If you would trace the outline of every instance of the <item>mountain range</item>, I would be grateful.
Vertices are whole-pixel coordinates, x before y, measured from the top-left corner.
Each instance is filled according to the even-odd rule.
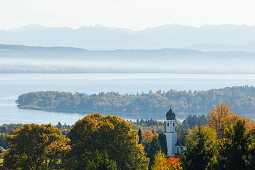
[[[128,50],[135,49],[142,49],[147,50],[167,48],[177,48],[192,49],[204,51],[255,51],[255,26],[237,25],[207,25],[199,27],[186,26],[184,25],[171,24],[169,25],[164,25],[155,27],[147,28],[143,30],[137,31],[121,28],[106,27],[97,25],[95,26],[85,26],[75,29],[64,27],[48,27],[37,25],[28,25],[20,28],[5,30],[0,30],[0,44],[17,44],[29,46],[63,46],[81,48],[92,50],[107,50],[124,49]]]

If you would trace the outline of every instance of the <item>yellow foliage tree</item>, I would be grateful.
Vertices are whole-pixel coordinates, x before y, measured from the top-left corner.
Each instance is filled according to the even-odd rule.
[[[216,130],[218,135],[220,136],[224,133],[224,129],[232,124],[235,124],[238,120],[242,120],[241,119],[246,121],[246,127],[249,127],[250,125],[250,121],[249,119],[245,119],[243,116],[235,114],[231,111],[231,109],[228,105],[224,104],[219,104],[209,112],[209,116],[208,121],[209,122],[208,126]]]
[[[218,104],[217,107],[212,109],[209,113],[210,117],[208,118],[209,126],[210,127],[216,129],[217,132],[223,132],[225,126],[229,123],[233,113],[232,112],[229,106],[225,104]]]
[[[174,156],[170,157],[167,159],[165,158],[165,154],[160,151],[159,152],[158,151],[156,155],[155,153],[154,160],[154,165],[150,168],[153,170],[182,170],[183,168],[181,167],[181,163],[179,158],[175,158]]]
[[[166,161],[165,154],[160,151],[156,153],[154,157],[154,165],[150,168],[153,170],[165,170],[166,168]]]
[[[50,168],[54,168],[61,158],[64,153],[70,150],[70,146],[68,144],[70,140],[63,135],[59,129],[55,128],[50,124],[43,125],[31,124],[25,124],[22,128],[15,131],[14,135],[10,135],[8,138],[11,147],[5,155],[4,158],[4,166],[9,169],[37,169]]]

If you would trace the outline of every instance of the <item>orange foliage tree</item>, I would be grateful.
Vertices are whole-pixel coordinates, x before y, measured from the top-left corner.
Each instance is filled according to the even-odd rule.
[[[251,134],[251,135],[255,136],[255,124],[254,124],[251,126],[250,127],[248,130]]]
[[[183,168],[181,166],[180,158],[176,158],[173,156],[172,156],[167,159],[165,157],[164,152],[163,154],[160,150],[154,157],[155,161],[154,159],[154,164],[151,169],[154,170],[182,170]]]
[[[216,129],[218,133],[218,131],[222,131],[224,128],[229,122],[231,118],[233,113],[232,112],[230,108],[230,107],[225,104],[218,104],[217,107],[212,109],[209,113],[210,117],[208,118],[209,126],[210,127]]]
[[[153,137],[158,136],[158,135],[156,132],[155,134],[151,132],[153,131],[148,130],[146,130],[143,135],[143,140],[145,143],[150,142],[152,141]]]
[[[171,168],[169,169],[178,170],[182,170],[180,159],[181,158],[176,158],[173,156],[172,156],[168,158],[167,161],[167,167]]]
[[[231,111],[231,109],[228,105],[224,104],[219,104],[209,112],[209,116],[208,121],[209,122],[208,126],[216,130],[219,135],[223,134],[225,128],[231,125],[232,124],[236,123],[238,120],[242,119],[246,121],[246,127],[248,128],[250,124],[250,120],[249,119],[245,119],[243,116],[235,114]]]

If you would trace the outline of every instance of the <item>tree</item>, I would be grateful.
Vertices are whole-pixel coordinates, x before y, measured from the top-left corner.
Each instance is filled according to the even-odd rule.
[[[93,154],[91,154],[89,159],[88,160],[86,170],[96,170],[94,169],[99,170],[117,170],[117,166],[115,161],[109,159],[109,157],[107,153],[106,152],[100,153],[97,151]]]
[[[160,151],[158,151],[154,156],[154,163],[152,167],[150,168],[153,170],[162,170],[166,169],[166,161],[165,154]]]
[[[142,138],[142,133],[140,128],[139,127],[138,134],[139,139],[138,144],[141,144],[143,139]]]
[[[159,143],[161,147],[162,152],[166,155],[167,155],[167,142],[165,134],[161,133],[160,133],[158,137]]]
[[[181,157],[180,157],[183,169],[192,170],[202,170],[210,168],[215,164],[216,160],[216,134],[215,130],[208,127],[195,126],[195,128],[191,131],[189,133],[186,140],[186,150],[182,150],[181,153]]]
[[[7,134],[5,133],[0,133],[0,146],[1,146],[6,149],[10,147],[7,141]]]
[[[62,129],[63,126],[62,125],[59,121],[56,127],[59,129]]]
[[[181,158],[176,158],[173,156],[172,156],[167,159],[165,158],[165,154],[160,151],[158,151],[156,155],[155,153],[154,160],[154,165],[150,168],[153,170],[182,170],[180,159]]]
[[[50,124],[45,125],[29,124],[25,124],[22,128],[15,131],[14,135],[9,136],[8,139],[11,147],[8,152],[4,157],[4,165],[6,168],[13,169],[21,168],[24,169],[39,169],[43,167],[54,167],[57,163],[63,154],[71,148],[67,144],[70,140],[64,137],[59,129],[55,128]]]
[[[157,152],[161,150],[161,149],[158,138],[156,137],[154,137],[150,143],[149,146],[147,156],[148,157],[150,158],[149,166],[149,170],[150,168],[153,164],[154,160],[154,156]]]
[[[166,161],[166,166],[171,170],[182,170],[180,159],[181,158],[176,158],[173,156],[169,157]]]
[[[218,104],[217,107],[212,109],[209,113],[210,117],[208,118],[209,126],[210,127],[216,129],[218,136],[218,137],[222,138],[224,133],[224,129],[235,123],[239,120],[245,120],[246,124],[245,123],[246,128],[249,128],[250,126],[250,120],[243,117],[244,116],[238,115],[233,113],[228,105],[224,104]]]
[[[238,120],[236,124],[231,126],[225,130],[225,138],[221,140],[219,149],[219,161],[218,166],[223,169],[231,169],[236,170],[249,169],[253,169],[255,168],[254,161],[254,144],[252,140],[251,135],[250,133],[247,133],[245,126],[245,121],[243,120]]]
[[[212,109],[209,113],[210,117],[208,118],[209,126],[210,127],[216,129],[217,133],[219,134],[223,134],[224,130],[224,129],[229,123],[233,113],[232,112],[230,108],[230,107],[225,104],[218,104],[217,107]]]
[[[156,135],[157,134],[152,133],[152,131],[148,130],[147,129],[144,133],[143,137],[143,141],[146,142],[144,143],[151,142]]]
[[[144,153],[142,145],[138,143],[138,136],[136,131],[131,129],[131,124],[122,119],[117,116],[103,116],[99,113],[95,113],[86,116],[82,119],[78,120],[74,125],[70,131],[69,135],[68,135],[71,140],[71,150],[66,156],[64,162],[66,166],[72,169],[84,169],[87,165],[88,158],[86,155],[90,153],[94,153],[97,151],[100,153],[106,152],[111,160],[115,161],[118,169],[146,169],[148,165],[148,161]]]

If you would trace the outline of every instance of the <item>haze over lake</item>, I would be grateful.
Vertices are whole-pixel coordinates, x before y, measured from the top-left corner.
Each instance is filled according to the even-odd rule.
[[[85,113],[81,114],[69,113],[58,113],[30,110],[21,110],[16,107],[15,101],[20,94],[35,91],[53,91],[78,92],[90,94],[112,91],[122,93],[120,94],[128,93],[132,93],[132,94],[158,90],[166,91],[171,89],[180,90],[206,90],[214,88],[219,88],[235,86],[249,85],[254,86],[255,84],[255,74],[174,74],[152,73],[127,73],[123,74],[117,73],[112,74],[110,73],[93,73],[89,74],[0,74],[0,124],[7,123],[50,123],[57,124],[57,122],[72,124],[77,120],[83,117]],[[149,119],[149,117],[140,117],[138,114],[132,117],[124,116],[122,118],[135,120],[137,118]],[[162,113],[163,116],[166,113]]]

